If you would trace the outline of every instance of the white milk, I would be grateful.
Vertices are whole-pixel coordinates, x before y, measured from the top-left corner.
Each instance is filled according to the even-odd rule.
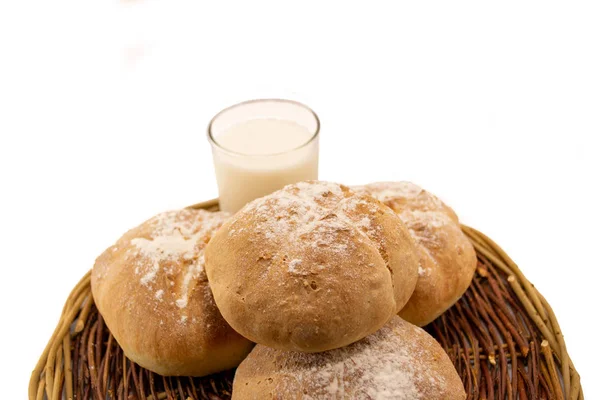
[[[315,133],[292,121],[269,118],[247,120],[227,128],[213,137],[218,146],[213,148],[214,161],[219,191],[220,208],[225,211],[234,212],[243,207],[247,202],[275,191],[290,183],[295,183],[299,181],[318,178],[318,147],[317,138],[310,140]]]

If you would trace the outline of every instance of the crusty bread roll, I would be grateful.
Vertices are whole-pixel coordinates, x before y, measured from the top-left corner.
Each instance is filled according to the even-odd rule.
[[[204,270],[204,249],[211,236],[227,218],[228,214],[186,209],[160,214],[128,232],[97,258],[92,272],[91,283],[94,300],[106,324],[128,357],[143,367],[163,375],[180,375],[201,376],[236,367],[252,348],[253,344],[235,332],[223,319],[214,302]]]
[[[417,399],[438,400],[464,400],[466,396],[461,380],[446,353],[438,343],[424,331],[395,316],[391,321],[378,331],[349,346],[321,353],[306,353],[277,350],[258,344],[237,369],[233,384],[233,400],[300,399],[384,399],[409,400]]]
[[[414,288],[417,277],[418,259],[413,240],[397,216],[387,207],[370,196],[356,194],[343,185],[325,182],[309,181],[291,185],[250,203],[224,224],[208,245],[206,251],[206,270],[216,302],[223,316],[236,331],[255,342],[280,349],[312,352],[323,351],[347,345],[364,337],[380,328],[405,305]]]
[[[381,182],[353,188],[360,192],[367,192],[387,205],[396,212],[418,244],[420,263],[418,283],[412,296],[407,304],[399,314],[404,319],[419,326],[423,326],[431,322],[449,308],[459,299],[469,286],[476,268],[476,254],[472,245],[462,231],[456,214],[435,196],[409,182]]]

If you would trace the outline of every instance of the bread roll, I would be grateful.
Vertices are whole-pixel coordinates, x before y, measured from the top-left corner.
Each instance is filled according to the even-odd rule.
[[[404,319],[419,326],[423,326],[431,322],[454,304],[462,295],[470,285],[477,263],[475,251],[468,238],[463,234],[456,214],[435,196],[409,182],[381,182],[354,188],[359,191],[368,193],[380,200],[394,210],[407,227],[410,233],[417,242],[420,262],[418,282],[412,297],[399,314]]]
[[[461,380],[446,353],[437,342],[424,331],[395,316],[390,322],[377,332],[349,346],[321,353],[306,353],[277,350],[258,344],[237,369],[233,384],[233,400],[299,399],[385,399],[408,400],[418,399],[437,400],[464,400],[466,396]]]
[[[291,185],[250,203],[224,224],[208,245],[206,251],[206,269],[216,302],[223,316],[235,330],[251,340],[274,348],[311,352],[323,351],[347,345],[364,337],[380,328],[405,305],[413,290],[417,279],[418,258],[413,240],[397,216],[387,207],[370,196],[356,194],[343,185],[325,182],[311,181]]]
[[[158,215],[128,232],[97,258],[91,279],[93,297],[105,322],[127,357],[140,365],[161,375],[201,376],[236,367],[252,348],[253,344],[235,332],[223,319],[214,302],[204,270],[204,249],[212,234],[229,216],[225,213],[212,213],[201,210],[179,210]]]

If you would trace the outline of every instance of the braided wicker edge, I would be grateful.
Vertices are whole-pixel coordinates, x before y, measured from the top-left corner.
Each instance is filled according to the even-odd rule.
[[[481,232],[463,225],[463,232],[468,236],[478,253],[486,257],[494,266],[508,275],[508,282],[516,294],[525,310],[541,333],[544,339],[540,348],[548,365],[554,364],[557,368],[548,368],[554,391],[559,399],[564,398],[571,400],[584,399],[579,376],[567,351],[565,341],[555,314],[546,300],[526,278],[509,256],[493,241]],[[71,335],[83,331],[88,316],[92,308],[93,302],[88,300],[91,275],[89,271],[72,290],[63,308],[59,322],[31,375],[28,391],[30,400],[53,399],[61,399],[64,390],[67,399],[73,399],[73,379],[71,357]],[[190,208],[218,211],[218,199],[192,205]]]

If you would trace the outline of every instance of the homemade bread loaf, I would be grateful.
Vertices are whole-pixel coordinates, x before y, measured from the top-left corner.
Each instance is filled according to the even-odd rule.
[[[458,218],[454,212],[436,197],[411,182],[381,182],[353,188],[359,192],[371,194],[396,212],[416,241],[420,260],[419,277],[416,288],[409,301],[399,314],[404,319],[419,326],[423,326],[431,322],[454,304],[462,295],[470,284],[477,264],[475,251],[469,240],[462,232]]]
[[[396,316],[380,330],[349,346],[320,353],[306,353],[277,350],[258,344],[237,369],[233,384],[233,400],[298,399],[384,399],[409,400],[419,399],[436,400],[464,400],[466,396],[461,380],[443,348],[426,332]]]
[[[227,218],[227,214],[188,209],[160,214],[128,232],[98,257],[92,272],[91,283],[94,300],[106,324],[128,358],[143,367],[163,375],[181,375],[202,376],[237,366],[252,348],[253,344],[235,332],[221,316],[214,302],[204,270],[204,249],[211,236]]]
[[[208,245],[206,251],[206,270],[216,302],[223,316],[235,330],[252,341],[276,348],[309,352],[318,352],[348,345],[376,331],[404,306],[413,291],[417,278],[418,258],[413,239],[393,211],[370,196],[357,194],[345,186],[329,182],[309,181],[291,185],[250,203],[224,224]]]

